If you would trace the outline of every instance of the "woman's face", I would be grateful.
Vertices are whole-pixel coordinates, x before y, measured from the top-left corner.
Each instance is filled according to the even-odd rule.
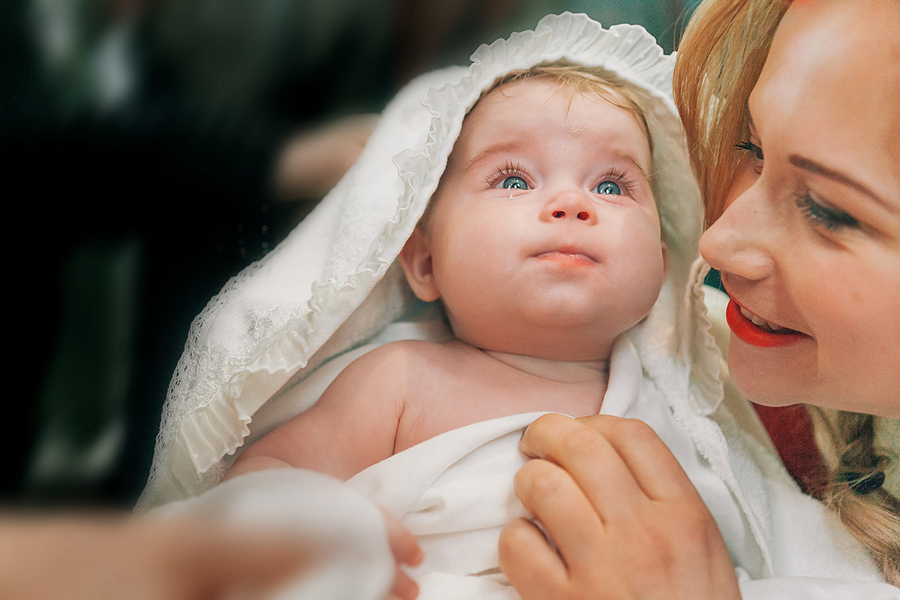
[[[729,351],[730,372],[738,387],[753,401],[767,405],[812,404],[900,418],[900,34],[900,4],[894,0],[817,0],[793,4],[778,28],[768,59],[747,104],[752,128],[723,214],[701,239],[701,253],[711,265],[721,271],[723,283],[732,300],[728,315],[732,333]]]

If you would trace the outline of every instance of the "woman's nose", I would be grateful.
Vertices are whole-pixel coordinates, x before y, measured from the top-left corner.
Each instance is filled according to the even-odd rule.
[[[549,222],[569,221],[582,222],[586,224],[595,224],[597,220],[596,207],[592,198],[586,193],[575,189],[558,192],[553,195],[541,211],[541,220]]]
[[[772,246],[776,228],[779,226],[778,219],[767,218],[769,214],[766,199],[757,185],[751,187],[727,205],[723,215],[709,227],[700,240],[700,253],[710,266],[724,273],[728,273],[750,280],[763,280],[773,272],[775,264],[775,257]]]

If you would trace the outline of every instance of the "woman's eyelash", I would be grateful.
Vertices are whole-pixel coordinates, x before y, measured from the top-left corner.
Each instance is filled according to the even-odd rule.
[[[735,147],[746,152],[746,153],[751,154],[754,159],[759,161],[763,161],[764,157],[761,147],[748,140],[734,145]]]
[[[814,225],[820,225],[831,231],[837,231],[847,227],[854,228],[859,226],[858,220],[844,211],[835,208],[816,201],[808,193],[797,198],[797,205],[802,210],[804,217],[811,221]]]

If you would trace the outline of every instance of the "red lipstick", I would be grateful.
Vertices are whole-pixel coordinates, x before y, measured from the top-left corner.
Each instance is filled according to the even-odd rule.
[[[731,330],[740,340],[750,345],[761,347],[777,347],[789,345],[806,336],[798,332],[788,331],[784,333],[774,333],[763,330],[742,314],[740,306],[731,298],[726,310],[726,319]]]

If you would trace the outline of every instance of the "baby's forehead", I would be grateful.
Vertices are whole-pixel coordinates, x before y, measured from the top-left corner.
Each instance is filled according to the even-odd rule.
[[[534,140],[534,132],[562,128],[574,138],[593,140],[598,148],[610,149],[619,148],[624,153],[632,156],[647,174],[651,170],[652,146],[642,114],[624,100],[613,97],[594,86],[579,85],[550,76],[535,76],[496,84],[487,90],[470,110],[465,118],[454,152],[466,153],[477,150],[472,146],[496,145],[498,139],[527,138],[532,143],[541,143],[540,133]]]
[[[610,82],[596,77],[589,73],[581,73],[576,71],[559,74],[539,72],[509,79],[502,77],[486,90],[467,113],[466,122],[475,113],[483,111],[508,99],[523,95],[537,95],[539,109],[541,101],[546,102],[561,100],[570,106],[577,101],[589,104],[611,105],[622,110],[621,117],[632,119],[638,124],[652,149],[652,141],[645,114],[642,98],[622,82]]]
[[[518,79],[506,82],[499,82],[484,92],[472,108],[468,112],[468,116],[480,107],[500,103],[507,99],[524,94],[536,94],[546,96],[546,100],[553,99],[559,99],[569,102],[579,99],[593,102],[608,103],[619,106],[620,103],[611,102],[610,94],[603,94],[601,90],[579,86],[565,80],[556,79],[549,76],[534,76],[526,79]]]

